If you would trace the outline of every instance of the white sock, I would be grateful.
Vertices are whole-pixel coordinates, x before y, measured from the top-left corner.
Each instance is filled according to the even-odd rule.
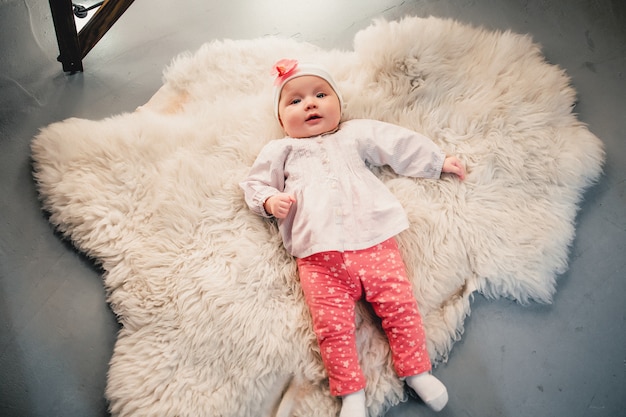
[[[365,395],[364,390],[361,390],[342,397],[342,406],[341,411],[339,417],[367,417],[367,412],[365,404]]]
[[[439,411],[444,408],[448,400],[448,395],[446,387],[435,377],[426,371],[425,373],[420,374],[405,378],[407,383],[412,388],[425,404],[435,411]]]

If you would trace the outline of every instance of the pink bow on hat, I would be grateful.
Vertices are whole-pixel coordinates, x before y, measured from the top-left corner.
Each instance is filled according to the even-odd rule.
[[[271,75],[276,76],[276,79],[273,85],[277,85],[281,84],[284,79],[292,75],[297,69],[298,65],[298,61],[293,59],[281,59],[275,63],[272,69]]]

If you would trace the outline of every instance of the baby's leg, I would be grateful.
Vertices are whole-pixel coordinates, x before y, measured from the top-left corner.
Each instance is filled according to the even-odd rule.
[[[430,374],[431,364],[426,345],[426,340],[420,313],[405,271],[405,267],[395,239],[391,239],[377,246],[374,254],[370,255],[370,264],[361,266],[363,271],[369,271],[361,278],[366,292],[366,299],[370,302],[376,313],[382,319],[382,326],[388,338],[396,371],[399,377],[408,377],[407,382],[427,405],[437,411],[441,410],[447,401],[447,392],[445,387],[440,381]]]
[[[431,364],[426,345],[426,340],[421,318],[411,285],[406,275],[405,268],[395,239],[390,239],[371,249],[373,253],[360,259],[354,259],[363,272],[362,280],[366,298],[382,321],[382,326],[387,336],[390,346],[395,369],[400,378],[431,371]]]
[[[337,396],[346,396],[364,389],[366,382],[359,365],[355,331],[355,304],[362,294],[361,284],[347,273],[343,267],[343,255],[338,252],[326,252],[298,260],[298,269],[302,288],[313,320],[313,324],[320,348],[321,355],[328,375],[331,394]],[[364,401],[362,407],[365,410]]]

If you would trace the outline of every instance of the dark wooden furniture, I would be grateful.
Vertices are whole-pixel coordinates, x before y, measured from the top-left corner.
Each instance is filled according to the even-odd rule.
[[[54,25],[60,54],[57,59],[61,62],[64,71],[74,73],[83,70],[82,60],[87,54],[130,6],[134,0],[105,0],[86,25],[77,33],[73,12],[72,0],[49,0]]]

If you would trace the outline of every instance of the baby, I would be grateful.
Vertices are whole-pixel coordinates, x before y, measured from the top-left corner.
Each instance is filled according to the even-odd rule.
[[[359,363],[355,334],[355,303],[364,297],[380,318],[391,348],[394,369],[431,409],[439,411],[447,404],[448,395],[445,387],[432,373],[421,316],[394,236],[408,228],[409,224],[401,205],[389,190],[367,167],[389,165],[397,174],[434,180],[444,173],[454,174],[463,181],[466,169],[456,157],[448,156],[428,138],[405,128],[373,120],[354,120],[341,122],[342,97],[329,72],[316,65],[300,64],[294,60],[281,60],[275,66],[274,112],[287,136],[266,145],[259,154],[246,180],[241,183],[247,204],[258,215],[276,218],[285,248],[297,259],[299,278],[312,318],[324,365],[328,375],[331,394],[342,397],[341,417],[367,416],[364,390],[366,382]]]

